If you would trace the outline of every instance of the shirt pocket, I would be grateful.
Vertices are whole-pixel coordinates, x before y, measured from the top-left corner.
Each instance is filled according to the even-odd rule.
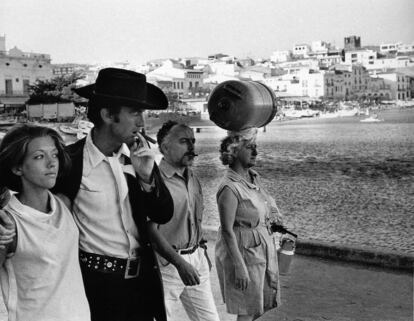
[[[83,179],[81,184],[76,198],[74,204],[74,209],[78,216],[81,221],[87,220],[87,212],[99,212],[102,210],[106,210],[110,208],[108,202],[109,202],[107,192],[105,192],[105,184],[100,184],[94,183],[89,180]]]
[[[97,184],[85,179],[83,179],[80,186],[80,190],[87,192],[93,193],[97,193],[102,191],[102,188]]]
[[[261,264],[265,264],[266,262],[264,248],[260,235],[256,230],[246,230],[241,233],[241,249],[244,260],[247,265]]]

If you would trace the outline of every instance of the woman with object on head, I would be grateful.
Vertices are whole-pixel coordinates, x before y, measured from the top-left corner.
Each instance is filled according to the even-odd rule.
[[[70,162],[64,151],[62,139],[56,131],[50,128],[25,124],[15,126],[5,135],[0,146],[0,180],[2,187],[11,191],[8,202],[0,212],[1,225],[0,260],[0,282],[9,320],[23,321],[30,320],[48,321],[57,320],[90,321],[90,314],[80,269],[78,255],[78,243],[79,231],[69,210],[61,200],[49,191],[55,184],[57,176],[67,169]],[[8,241],[4,239],[4,235],[12,236]]]
[[[257,153],[256,139],[257,131],[255,127],[237,132],[229,132],[228,136],[222,140],[220,150],[220,159],[224,165],[228,165],[228,169],[217,193],[217,199],[221,225],[216,244],[216,266],[223,297],[226,304],[228,313],[237,314],[237,321],[254,320],[268,310],[280,305],[280,291],[276,244],[278,240],[268,227],[270,223],[282,220],[276,213],[276,205],[274,200],[262,186],[258,173],[250,168],[255,165]]]

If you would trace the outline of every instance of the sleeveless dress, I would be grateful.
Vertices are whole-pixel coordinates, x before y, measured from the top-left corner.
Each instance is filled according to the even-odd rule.
[[[46,214],[24,205],[13,195],[5,209],[14,219],[17,229],[17,246],[14,254],[7,258],[0,270],[0,282],[4,300],[8,314],[8,321],[28,321],[32,320],[41,321],[90,321],[90,314],[80,269],[78,257],[78,239],[79,233],[72,216],[68,209],[59,198],[49,193],[51,212]]]
[[[217,192],[217,200],[225,187],[229,188],[237,198],[238,202],[233,230],[235,234],[238,246],[244,260],[251,280],[246,290],[242,291],[235,287],[235,268],[220,227],[215,250],[217,272],[223,297],[228,313],[242,315],[251,315],[258,317],[268,310],[281,305],[277,256],[278,238],[277,234],[269,235],[265,223],[265,217],[274,217],[275,201],[264,189],[261,185],[259,175],[253,170],[249,169],[254,181],[254,185],[248,182],[233,170],[229,168]]]

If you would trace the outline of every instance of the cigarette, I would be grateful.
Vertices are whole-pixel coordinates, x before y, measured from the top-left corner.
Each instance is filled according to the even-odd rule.
[[[140,134],[148,141],[153,144],[156,144],[157,142],[156,140],[147,135],[146,134],[144,131],[141,131]],[[137,137],[135,137],[135,139],[137,143],[139,142],[139,138]]]

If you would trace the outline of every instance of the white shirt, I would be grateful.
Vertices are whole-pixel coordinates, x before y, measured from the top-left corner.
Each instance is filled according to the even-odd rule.
[[[59,198],[49,193],[51,212],[44,213],[23,204],[13,195],[5,208],[12,216],[16,224],[17,234],[17,245],[14,255],[7,259],[0,271],[0,281],[4,299],[8,313],[8,321],[25,321],[29,320],[48,321],[64,320],[69,321],[90,321],[90,314],[79,264],[78,251],[78,230],[68,209]]]
[[[80,189],[74,201],[73,213],[80,232],[80,250],[88,252],[122,258],[136,257],[135,251],[139,247],[138,238],[138,231],[132,216],[132,211],[129,200],[127,182],[124,173],[136,175],[132,165],[124,165],[124,156],[129,157],[129,149],[124,143],[118,152],[109,157],[105,156],[93,143],[90,133],[86,139],[83,156],[83,171]]]

